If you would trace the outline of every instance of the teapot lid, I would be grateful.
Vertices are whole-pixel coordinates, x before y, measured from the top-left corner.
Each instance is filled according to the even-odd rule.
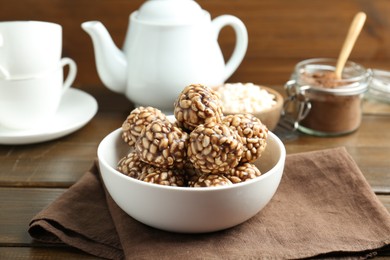
[[[203,16],[203,11],[199,4],[192,0],[147,0],[139,9],[136,16],[136,19],[143,22],[152,22],[165,24],[180,23],[189,23],[197,20]]]

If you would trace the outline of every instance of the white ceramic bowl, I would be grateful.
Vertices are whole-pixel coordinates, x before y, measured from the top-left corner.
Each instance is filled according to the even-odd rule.
[[[129,152],[129,147],[121,140],[121,129],[117,129],[105,137],[99,145],[98,152],[99,165],[104,183],[113,200],[129,215],[135,219],[149,226],[168,231],[186,233],[199,233],[216,231],[232,227],[244,222],[258,213],[271,200],[279,185],[283,172],[286,154],[285,147],[278,137],[269,131],[267,148],[261,157],[255,163],[263,174],[255,179],[241,183],[223,187],[195,188],[165,186],[143,182],[124,175],[115,170],[117,162]]]
[[[254,112],[252,114],[261,120],[262,123],[265,124],[270,131],[273,131],[276,127],[280,119],[283,106],[284,100],[283,96],[277,91],[269,87],[262,86],[258,86],[265,90],[269,93],[275,96],[275,98],[276,104],[270,108],[265,109],[260,111]],[[227,111],[223,111],[225,115],[232,114],[238,114]],[[243,112],[238,112],[241,113]]]

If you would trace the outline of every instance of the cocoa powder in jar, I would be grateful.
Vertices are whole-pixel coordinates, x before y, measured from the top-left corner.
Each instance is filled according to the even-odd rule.
[[[307,116],[300,122],[300,125],[308,129],[300,129],[306,131],[310,129],[324,133],[335,134],[342,134],[351,132],[355,130],[360,126],[362,110],[361,107],[361,99],[360,95],[346,96],[337,96],[325,94],[320,95],[322,96],[314,95],[310,98],[311,109]]]
[[[319,58],[303,60],[297,64],[290,80],[285,85],[287,93],[291,102],[295,102],[295,110],[296,120],[294,124],[301,132],[317,136],[335,136],[350,133],[356,130],[360,126],[362,115],[362,99],[363,95],[366,91],[371,78],[371,70],[367,70],[362,66],[356,63],[349,61],[345,64],[341,78],[336,77],[335,72],[337,59]]]

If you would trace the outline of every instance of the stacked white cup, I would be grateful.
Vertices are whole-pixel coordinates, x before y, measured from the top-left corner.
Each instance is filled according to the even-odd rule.
[[[75,62],[69,58],[61,58],[62,50],[62,27],[58,24],[48,22],[36,21],[10,21],[6,22],[0,22],[0,126],[15,129],[28,129],[37,127],[48,122],[56,113],[63,95],[73,82],[77,73],[77,67]],[[64,66],[69,66],[67,77],[64,82]]]

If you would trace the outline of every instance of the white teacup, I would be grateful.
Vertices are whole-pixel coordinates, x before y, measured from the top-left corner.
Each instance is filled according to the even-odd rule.
[[[62,29],[61,25],[53,23],[40,21],[6,21],[0,23],[0,78],[19,79],[23,78],[27,79],[45,71],[52,70],[60,60],[62,51]]]
[[[77,73],[77,67],[75,62],[69,58],[62,58],[53,69],[37,76],[25,79],[0,79],[0,125],[8,128],[17,129],[29,129],[37,127],[49,121],[55,114],[59,106],[63,94],[72,85]],[[69,65],[69,71],[66,79],[64,82],[63,67]]]

